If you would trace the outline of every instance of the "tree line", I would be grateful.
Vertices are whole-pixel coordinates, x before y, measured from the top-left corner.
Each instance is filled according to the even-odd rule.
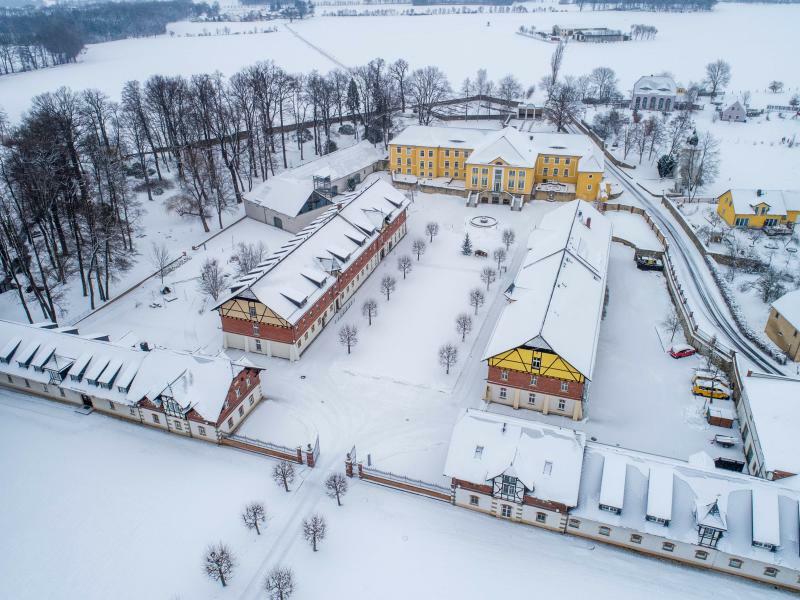
[[[661,12],[683,12],[704,11],[711,10],[716,4],[718,0],[576,0],[575,2],[582,11],[584,6],[588,6],[595,10],[635,10]]]
[[[179,20],[204,13],[213,15],[219,9],[203,3],[195,4],[189,0],[167,0],[163,1],[116,2],[82,5],[56,5],[44,8],[0,9],[0,75],[37,69],[74,62],[86,44],[136,37],[165,34],[167,22]]]

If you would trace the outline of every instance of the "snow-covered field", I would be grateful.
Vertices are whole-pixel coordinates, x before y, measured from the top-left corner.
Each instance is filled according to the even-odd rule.
[[[341,509],[322,494],[321,482],[329,470],[341,470],[339,460],[329,462],[326,469],[304,470],[288,495],[270,481],[271,460],[168,435],[97,415],[79,416],[70,407],[0,391],[0,531],[0,574],[4,597],[18,600],[60,598],[139,600],[143,598],[264,598],[263,575],[275,565],[288,566],[296,573],[296,600],[349,597],[354,600],[446,597],[478,600],[496,592],[498,581],[514,581],[513,587],[561,597],[591,596],[600,600],[681,599],[689,600],[778,598],[791,596],[749,582],[644,557],[599,544],[502,521],[445,504],[354,481]],[[205,545],[221,540],[229,544],[239,563],[228,588],[207,580],[200,567]],[[301,539],[300,520],[316,510],[328,518],[328,533],[317,554]],[[261,537],[243,528],[238,514],[246,501],[263,500],[270,518]]]
[[[292,29],[324,52],[324,54],[293,35],[281,20],[256,25],[278,26],[279,32],[254,35],[192,37],[168,36],[126,40],[90,46],[76,64],[0,78],[0,104],[14,118],[27,108],[31,96],[66,85],[76,89],[99,88],[116,99],[126,79],[143,79],[153,74],[185,74],[219,71],[227,75],[256,61],[270,59],[292,71],[317,69],[324,72],[337,66],[326,54],[347,66],[356,66],[378,56],[391,60],[403,57],[414,67],[435,64],[447,72],[454,88],[479,68],[486,68],[493,80],[511,72],[527,85],[538,82],[544,74],[553,46],[515,33],[522,24],[546,31],[556,24],[604,26],[627,29],[634,23],[652,24],[659,29],[655,40],[610,44],[570,44],[564,56],[563,73],[576,75],[587,73],[597,66],[610,66],[618,72],[621,90],[630,90],[637,76],[669,70],[682,82],[701,80],[705,64],[722,56],[734,68],[730,89],[763,89],[771,79],[784,79],[787,88],[797,87],[795,58],[800,50],[800,40],[793,34],[800,15],[799,6],[720,3],[709,13],[657,13],[614,11],[550,12],[496,14],[371,17],[318,17],[291,24]],[[224,24],[172,24],[170,29],[181,32],[213,29]],[[559,5],[549,2],[526,4],[531,11],[549,4],[561,9]],[[233,23],[231,29],[247,29],[246,24]],[[754,59],[755,48],[763,59]]]

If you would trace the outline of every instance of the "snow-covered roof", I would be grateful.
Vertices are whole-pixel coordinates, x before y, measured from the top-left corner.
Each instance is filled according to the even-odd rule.
[[[722,112],[738,112],[742,113],[747,112],[743,106],[740,101],[736,100]]]
[[[800,329],[800,288],[783,295],[773,302],[771,306],[797,329]]]
[[[525,345],[545,346],[560,356],[588,379],[592,378],[604,300],[607,269],[611,238],[611,222],[589,203],[576,199],[548,213],[529,237],[527,254],[515,278],[513,287],[507,294],[509,302],[503,309],[484,354],[485,360],[505,351]]]
[[[204,419],[215,422],[219,416],[232,379],[242,369],[224,358],[212,357],[163,349],[145,351],[137,346],[127,346],[91,338],[59,330],[0,320],[0,344],[3,348],[0,358],[0,372],[46,385],[52,384],[51,371],[64,378],[58,385],[65,389],[124,404],[133,405],[145,398],[152,400],[166,390],[172,390],[171,395],[184,409],[194,408]],[[18,365],[22,357],[31,364],[26,368]],[[20,342],[22,338],[29,343],[22,352]],[[30,358],[23,352],[31,352]]]
[[[757,437],[763,456],[765,470],[770,472],[779,471],[786,473],[800,474],[800,439],[797,435],[797,429],[800,422],[800,379],[759,373],[750,373],[742,379],[743,388],[742,393],[752,416],[753,434]]]
[[[792,190],[743,189],[730,189],[734,210],[737,215],[755,215],[755,207],[763,203],[769,206],[768,214],[772,216],[786,216],[788,211],[800,211],[800,191]]]
[[[792,478],[770,481],[715,468],[713,464],[706,466],[588,442],[585,449],[578,506],[570,511],[571,517],[587,519],[661,537],[667,540],[698,544],[698,525],[705,525],[725,532],[717,547],[721,552],[778,566],[800,567],[800,521],[798,517],[798,501],[800,494],[792,485]],[[603,471],[610,455],[627,464],[623,506],[620,515],[599,509]],[[752,546],[753,540],[778,547],[775,552]],[[669,521],[668,525],[646,520],[647,515]]]
[[[331,273],[344,270],[360,256],[378,236],[385,222],[394,221],[407,207],[408,199],[386,181],[379,179],[359,190],[339,196],[337,202],[341,208],[331,207],[254,269],[235,282],[230,293],[218,300],[217,307],[237,296],[246,296],[257,300],[268,307],[287,322],[297,323],[314,302],[326,293],[336,279]]]
[[[624,501],[624,496],[627,467],[627,463],[616,455],[607,455],[604,460],[601,483],[599,504],[603,506],[615,508],[621,511]]]
[[[499,159],[512,166],[519,166],[532,168],[535,164],[538,154],[530,137],[511,127],[506,128],[487,134],[470,155],[468,159],[469,163],[484,164],[489,164]]]
[[[668,76],[658,76],[650,75],[641,77],[634,85],[633,90],[635,94],[662,95],[675,95],[677,91],[677,86],[674,80]]]
[[[472,150],[482,143],[487,134],[494,134],[498,130],[490,129],[447,127],[434,126],[412,125],[407,127],[390,141],[390,144],[401,146],[455,148]]]
[[[244,195],[248,201],[291,217],[297,216],[314,189],[314,177],[330,177],[332,182],[360,171],[385,158],[386,153],[382,146],[376,146],[365,140],[352,146],[330,153],[298,167],[287,170],[256,185]]]
[[[453,431],[444,470],[446,476],[457,479],[483,485],[500,475],[511,475],[519,478],[531,495],[541,500],[561,503],[567,506],[575,506],[577,502],[585,435],[570,429],[555,427],[537,422],[470,409],[458,421]]]

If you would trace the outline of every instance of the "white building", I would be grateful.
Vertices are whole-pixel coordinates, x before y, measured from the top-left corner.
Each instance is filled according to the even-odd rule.
[[[382,169],[387,152],[380,146],[376,147],[366,140],[352,146],[330,153],[298,167],[287,170],[256,185],[253,190],[244,194],[246,216],[296,234],[334,204],[338,195],[353,189],[369,174]]]
[[[144,346],[119,345],[97,336],[81,336],[75,328],[57,328],[51,324],[42,326],[0,321],[0,385],[28,393],[72,404],[181,435],[218,443],[221,434],[232,433],[262,398],[259,368],[235,365],[226,359],[157,348],[148,351]]]
[[[631,103],[631,108],[638,110],[655,110],[665,112],[669,112],[674,108],[678,94],[678,87],[674,80],[668,76],[655,76],[651,75],[642,77],[634,84]]]
[[[732,104],[723,110],[721,111],[720,118],[723,121],[746,122],[747,118],[747,112],[744,106],[737,100]]]

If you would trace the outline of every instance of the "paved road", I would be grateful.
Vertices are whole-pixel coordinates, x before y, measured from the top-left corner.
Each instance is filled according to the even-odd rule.
[[[758,369],[769,373],[782,374],[783,370],[775,361],[750,342],[737,326],[705,261],[680,227],[673,222],[671,217],[665,215],[659,202],[639,188],[621,168],[606,162],[607,171],[616,176],[624,189],[638,200],[649,212],[669,241],[670,247],[670,257],[677,270],[681,284],[688,296],[690,306],[703,330],[710,334],[716,334],[721,343],[734,350]]]

